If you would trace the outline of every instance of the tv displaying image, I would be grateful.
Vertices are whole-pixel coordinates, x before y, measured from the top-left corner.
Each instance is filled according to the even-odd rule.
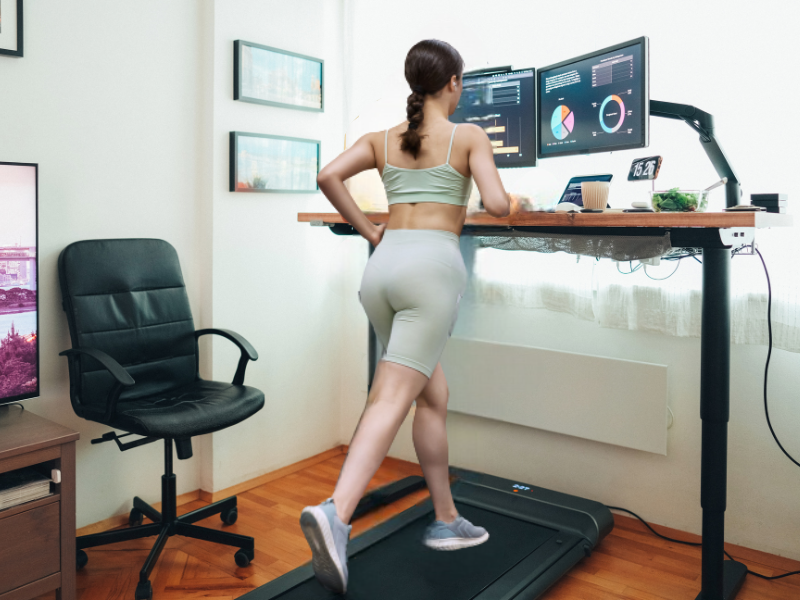
[[[38,303],[38,270],[37,183],[38,169],[36,164],[5,163],[0,161],[0,213],[3,217],[0,221],[0,404],[39,396]]]

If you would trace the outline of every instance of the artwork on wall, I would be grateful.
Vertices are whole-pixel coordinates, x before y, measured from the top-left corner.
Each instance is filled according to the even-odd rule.
[[[0,55],[5,55],[23,57],[23,11],[22,0],[0,0]]]
[[[323,60],[266,46],[239,40],[234,41],[234,99],[250,102],[296,109],[322,112],[324,108]]]
[[[230,191],[243,192],[255,192],[306,193],[318,191],[317,180],[320,162],[320,142],[315,140],[241,132],[230,132]]]
[[[0,374],[0,404],[39,396],[38,283],[38,231],[37,222],[38,166],[34,164],[8,163],[0,162],[0,212],[4,215],[0,222]]]

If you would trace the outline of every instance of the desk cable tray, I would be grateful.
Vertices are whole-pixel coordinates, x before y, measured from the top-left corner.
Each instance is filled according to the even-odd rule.
[[[608,258],[618,261],[628,261],[660,257],[673,250],[669,230],[660,235],[595,235],[522,231],[512,229],[493,235],[486,235],[482,232],[477,232],[474,236],[479,248],[492,248],[504,250],[533,251],[547,253],[563,252],[600,258]]]

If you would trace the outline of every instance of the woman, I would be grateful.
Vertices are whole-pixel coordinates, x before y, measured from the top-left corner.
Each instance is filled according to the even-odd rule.
[[[478,186],[485,209],[491,216],[502,217],[509,214],[509,201],[494,163],[492,146],[484,130],[472,124],[453,125],[447,120],[457,107],[461,94],[462,58],[447,42],[426,39],[412,47],[405,61],[405,76],[412,90],[407,102],[407,121],[384,132],[367,134],[322,170],[318,177],[319,187],[341,215],[376,248],[364,271],[359,298],[385,352],[377,367],[365,410],[357,427],[332,498],[302,511],[301,526],[312,549],[314,570],[322,585],[341,594],[347,589],[347,547],[351,517],[368,484],[384,458],[412,403],[416,401],[412,440],[434,505],[436,521],[427,529],[423,542],[432,549],[453,550],[486,542],[489,533],[458,515],[450,490],[446,428],[447,384],[439,360],[456,320],[459,301],[465,289],[467,276],[458,241],[465,218],[473,177]],[[380,169],[389,202],[389,224],[373,225],[356,205],[343,182],[358,173],[373,168]]]

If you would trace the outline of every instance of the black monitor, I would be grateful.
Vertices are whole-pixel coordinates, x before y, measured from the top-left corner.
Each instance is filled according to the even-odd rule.
[[[535,68],[519,70],[510,70],[499,73],[464,73],[463,78],[463,92],[458,106],[450,120],[455,123],[472,123],[484,128],[493,145],[496,166],[500,168],[507,167],[524,167],[535,166],[536,160]]]
[[[595,52],[555,64],[539,70],[537,102],[538,112],[538,157],[543,158],[647,147],[649,143],[649,93],[648,38],[642,37]]]

